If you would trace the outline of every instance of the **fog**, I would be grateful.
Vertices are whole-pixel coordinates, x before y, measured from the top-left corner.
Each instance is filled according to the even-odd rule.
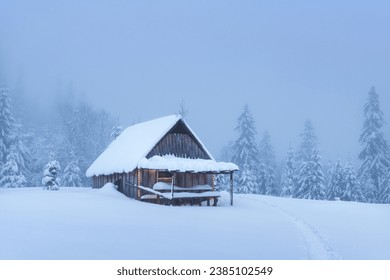
[[[370,87],[375,85],[386,120],[390,124],[390,37],[388,33],[390,25],[390,3],[386,1],[275,1],[54,1],[45,0],[28,1],[0,0],[0,80],[12,89],[22,83],[24,93],[30,100],[29,109],[41,113],[45,112],[59,92],[70,88],[98,108],[103,108],[119,118],[123,126],[178,112],[182,100],[188,111],[187,120],[212,153],[217,157],[222,147],[236,137],[234,129],[244,105],[248,104],[256,123],[259,139],[265,128],[269,131],[278,160],[283,160],[290,144],[296,148],[305,120],[311,119],[317,132],[322,156],[325,160],[346,159],[356,160],[360,149],[358,139],[363,123],[363,107]],[[389,125],[384,128],[388,139]]]

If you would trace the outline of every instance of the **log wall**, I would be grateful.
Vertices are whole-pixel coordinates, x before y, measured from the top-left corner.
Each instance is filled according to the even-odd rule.
[[[179,121],[153,148],[146,157],[149,158],[153,156],[157,155],[161,156],[170,154],[179,157],[189,158],[193,158],[210,159],[207,153],[199,142],[191,132],[182,121]]]
[[[110,182],[118,186],[118,191],[119,191],[127,196],[132,197],[132,188],[128,185],[125,183],[136,184],[137,180],[136,174],[134,172],[131,172],[127,173],[116,173],[109,175],[92,176],[92,187],[95,188],[102,188],[106,183]]]

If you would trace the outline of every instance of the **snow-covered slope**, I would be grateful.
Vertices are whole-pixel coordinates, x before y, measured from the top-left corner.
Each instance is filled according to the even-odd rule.
[[[111,186],[107,186],[102,189],[76,188],[63,188],[58,191],[45,191],[39,188],[0,189],[0,259],[390,259],[390,205],[377,205],[356,203],[301,200],[252,195],[235,195],[235,207],[228,206],[228,197],[222,197],[219,207],[177,207],[153,205],[132,200],[119,193]]]

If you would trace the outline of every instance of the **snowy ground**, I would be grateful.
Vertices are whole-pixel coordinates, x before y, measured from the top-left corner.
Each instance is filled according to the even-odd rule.
[[[356,203],[301,200],[252,195],[235,195],[235,207],[228,206],[228,197],[223,197],[219,207],[162,206],[144,203],[129,199],[110,187],[99,190],[86,188],[62,188],[58,191],[45,191],[40,188],[0,189],[0,259],[299,259],[390,259],[390,205],[376,205]]]

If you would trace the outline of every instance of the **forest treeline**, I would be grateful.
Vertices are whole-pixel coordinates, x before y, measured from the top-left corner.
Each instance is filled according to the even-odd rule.
[[[55,185],[70,186],[90,186],[90,181],[85,175],[86,169],[119,133],[121,129],[116,118],[106,111],[96,109],[84,99],[76,96],[71,90],[64,94],[58,94],[54,102],[47,102],[47,111],[44,115],[38,111],[34,113],[42,117],[31,120],[33,116],[26,111],[34,112],[38,108],[29,108],[23,95],[17,92],[12,92],[5,86],[0,86],[0,187],[9,188],[14,187],[49,186],[53,189]]]
[[[351,161],[342,162],[339,158],[332,166],[323,167],[318,142],[313,123],[308,119],[304,124],[304,129],[300,135],[301,141],[297,148],[289,147],[285,162],[282,167],[276,163],[270,135],[266,130],[259,142],[256,138],[257,134],[255,122],[247,104],[238,118],[236,129],[238,136],[223,152],[223,159],[232,161],[240,167],[240,171],[235,176],[235,184],[236,192],[322,200],[332,200],[355,201],[374,203],[390,203],[390,150],[382,130],[384,125],[384,115],[380,107],[379,97],[373,86],[368,94],[367,100],[363,109],[364,119],[360,136],[358,140],[361,145],[361,151],[357,156],[360,161],[360,166],[356,169]],[[227,184],[224,177],[220,176],[217,181],[219,188],[223,189]]]
[[[369,91],[366,103],[363,109],[364,120],[359,140],[362,149],[357,156],[361,165],[356,169],[351,161],[343,162],[339,159],[331,166],[323,167],[318,141],[313,123],[307,119],[300,137],[302,141],[298,147],[289,147],[284,165],[277,164],[269,133],[265,130],[259,142],[257,138],[256,124],[247,104],[238,118],[235,129],[238,136],[232,143],[223,149],[221,159],[234,162],[241,168],[235,175],[234,180],[235,192],[310,199],[356,201],[374,203],[390,203],[390,150],[382,130],[385,123],[378,96],[374,87]],[[56,189],[60,186],[90,186],[90,179],[85,176],[85,172],[90,165],[99,155],[122,131],[119,120],[106,111],[96,109],[84,99],[78,97],[71,91],[65,94],[59,94],[51,106],[43,121],[31,121],[31,116],[26,113],[26,101],[17,90],[13,93],[5,86],[0,86],[0,187],[5,188],[43,186],[48,189]],[[216,184],[219,189],[223,189],[228,185],[226,176],[217,176]]]

